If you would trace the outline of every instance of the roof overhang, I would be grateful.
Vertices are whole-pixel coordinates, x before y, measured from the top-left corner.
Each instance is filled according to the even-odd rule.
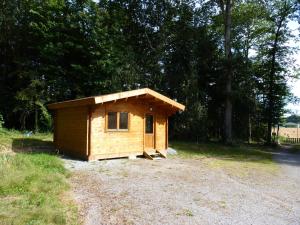
[[[111,102],[123,99],[127,99],[129,98],[136,97],[144,95],[150,96],[163,102],[169,105],[177,110],[179,110],[183,111],[185,108],[185,106],[163,95],[148,88],[142,88],[144,89],[139,89],[135,90],[116,93],[112,94],[83,98],[72,100],[54,103],[48,105],[49,110],[50,109],[59,109],[61,108],[72,107],[90,105],[102,104],[104,103]]]

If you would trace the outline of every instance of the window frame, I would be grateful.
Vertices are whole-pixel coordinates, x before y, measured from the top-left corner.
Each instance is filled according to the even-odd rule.
[[[118,118],[117,123],[117,129],[120,131],[128,131],[129,129],[129,120],[130,122],[129,117],[129,112],[121,111],[123,112],[118,112],[117,115],[118,113],[117,120]],[[123,127],[121,130],[120,125],[121,113],[126,113],[127,115],[127,128],[124,129]]]
[[[106,118],[107,116],[106,125],[107,123],[106,127],[108,131],[116,131],[118,127],[118,112],[114,111],[109,111],[108,113],[107,111],[107,115]],[[112,113],[116,113],[116,128],[114,129],[110,129],[109,126],[109,114]]]
[[[145,116],[145,122],[143,123],[145,123],[144,127],[145,125],[144,132],[147,136],[148,135],[154,135],[155,130],[154,132],[155,127],[153,126],[155,126],[154,121],[154,115],[149,113],[146,113]],[[151,116],[152,118],[152,127],[151,125],[152,129],[152,132],[150,133],[147,132],[147,116]]]
[[[106,114],[106,131],[109,132],[128,132],[130,127],[130,113],[127,111],[107,111]],[[117,128],[115,129],[109,129],[108,126],[108,121],[109,113],[117,113]],[[127,129],[120,129],[120,114],[123,113],[127,113],[128,117],[127,115]]]

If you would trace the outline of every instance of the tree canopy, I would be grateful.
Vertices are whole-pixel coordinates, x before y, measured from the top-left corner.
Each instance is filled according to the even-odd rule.
[[[291,62],[291,56],[295,49],[288,46],[289,41],[294,38],[288,25],[289,21],[299,19],[299,2],[292,0],[224,0],[194,1],[190,0],[174,1],[167,0],[157,1],[102,0],[98,1],[86,0],[1,0],[0,25],[0,113],[3,117],[4,127],[40,131],[51,130],[52,125],[51,116],[45,105],[53,102],[89,96],[148,87],[187,105],[186,111],[170,118],[170,137],[194,140],[223,139],[229,136],[228,125],[232,131],[229,139],[247,140],[264,138],[271,142],[271,127],[280,122],[284,112],[284,107],[291,95],[287,85],[287,79],[297,76]]]

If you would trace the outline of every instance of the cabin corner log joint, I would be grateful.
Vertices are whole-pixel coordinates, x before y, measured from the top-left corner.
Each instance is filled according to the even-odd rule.
[[[183,111],[185,106],[175,101],[148,88],[135,90],[99,96],[84,98],[55,103],[48,105],[49,109],[53,111],[54,121],[54,141],[55,147],[65,154],[70,156],[87,160],[92,160],[143,155],[151,160],[156,154],[166,158],[166,150],[168,147],[168,117],[178,111]]]

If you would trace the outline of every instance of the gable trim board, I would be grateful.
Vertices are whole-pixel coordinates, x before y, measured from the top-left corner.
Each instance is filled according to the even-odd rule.
[[[81,106],[89,105],[102,104],[108,102],[115,101],[128,98],[141,96],[142,95],[147,95],[151,96],[168,104],[171,106],[183,111],[185,108],[185,106],[163,95],[148,88],[142,88],[144,89],[140,89],[129,91],[116,93],[112,94],[97,96],[83,98],[72,100],[54,103],[48,105],[49,110],[50,109],[55,109],[68,107]]]

